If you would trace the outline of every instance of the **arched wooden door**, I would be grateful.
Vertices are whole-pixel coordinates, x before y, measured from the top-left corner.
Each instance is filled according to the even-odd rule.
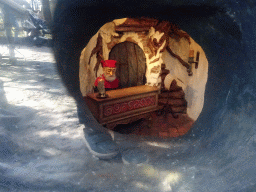
[[[146,83],[146,79],[145,75],[146,71],[146,59],[145,55],[143,51],[139,46],[134,43],[130,42],[123,42],[113,47],[109,55],[109,59],[111,60],[115,60],[117,61],[116,68],[117,66],[116,75],[120,82],[120,88],[132,87],[134,86],[143,85]]]

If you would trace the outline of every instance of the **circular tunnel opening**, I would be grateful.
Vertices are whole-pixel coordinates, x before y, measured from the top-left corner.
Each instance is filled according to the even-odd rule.
[[[176,190],[207,191],[254,191],[255,187],[255,105],[255,47],[254,42],[255,28],[252,24],[255,20],[255,3],[251,1],[192,1],[156,1],[152,3],[152,1],[137,2],[129,0],[121,4],[105,1],[101,4],[93,4],[83,5],[82,1],[72,7],[63,14],[62,8],[56,14],[56,21],[55,52],[58,64],[67,66],[73,73],[65,79],[66,75],[62,75],[71,94],[79,92],[78,65],[81,52],[94,34],[98,31],[100,27],[116,18],[148,16],[152,18],[162,19],[178,23],[184,31],[188,32],[202,47],[209,61],[208,80],[206,85],[204,107],[190,132],[180,139],[169,143],[170,148],[160,155],[154,153],[155,157],[151,164],[158,168],[178,170],[184,177],[175,185],[169,185]],[[180,143],[180,148],[175,150],[173,146]],[[75,98],[79,98],[80,94],[73,94]],[[174,165],[167,164],[172,161]],[[196,175],[190,175],[193,171]],[[64,73],[67,68],[63,67]],[[68,80],[73,79],[73,83]]]
[[[204,96],[208,73],[208,61],[202,48],[185,31],[181,30],[178,26],[166,21],[160,21],[155,19],[135,18],[116,19],[102,26],[96,34],[90,40],[81,53],[80,62],[80,89],[88,106],[92,113],[99,123],[112,130],[123,133],[166,138],[178,137],[186,134],[190,129],[202,111],[204,100]],[[102,64],[102,60],[115,60],[115,74],[120,84],[113,89],[106,89],[107,96],[99,100],[100,90],[95,83],[100,78],[106,75]]]

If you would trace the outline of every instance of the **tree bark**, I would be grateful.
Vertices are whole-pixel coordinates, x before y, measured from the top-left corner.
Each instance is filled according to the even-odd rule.
[[[49,0],[42,0],[43,12],[44,17],[48,25],[51,26],[52,22],[52,15],[51,13]]]

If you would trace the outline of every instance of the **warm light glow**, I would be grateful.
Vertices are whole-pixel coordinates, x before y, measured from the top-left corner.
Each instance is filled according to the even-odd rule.
[[[161,190],[159,191],[170,192],[172,191],[172,186],[176,185],[180,180],[181,182],[182,177],[180,173],[178,172],[172,171],[174,172],[166,171],[161,171],[157,169],[150,165],[144,165],[142,168],[142,172],[145,176],[159,181],[159,186],[158,186]]]
[[[160,174],[159,173],[153,166],[147,165],[145,165],[141,168],[143,169],[143,173],[148,177],[156,177]]]
[[[163,190],[163,191],[167,192],[170,191],[170,192],[172,191],[172,187],[171,186],[179,182],[181,178],[181,174],[177,172],[170,172],[172,173],[168,173],[163,180],[162,184]]]
[[[189,50],[189,57],[194,57],[194,50]]]
[[[135,185],[139,188],[147,190],[150,190],[150,187],[145,184],[141,182],[136,182]]]

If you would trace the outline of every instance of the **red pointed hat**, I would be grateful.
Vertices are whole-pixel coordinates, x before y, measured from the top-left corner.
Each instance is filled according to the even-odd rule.
[[[116,68],[116,61],[114,60],[103,60],[101,61],[102,67],[105,67]]]

